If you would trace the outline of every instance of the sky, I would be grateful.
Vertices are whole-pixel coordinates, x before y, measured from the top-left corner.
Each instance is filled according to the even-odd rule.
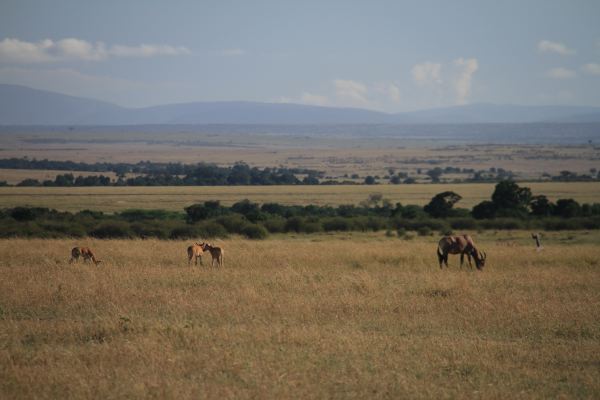
[[[1,0],[0,7],[0,83],[18,84],[135,107],[194,101],[224,101],[237,100],[367,108],[388,112],[398,112],[475,103],[539,105],[579,105],[600,106],[600,0],[358,1],[176,1]]]

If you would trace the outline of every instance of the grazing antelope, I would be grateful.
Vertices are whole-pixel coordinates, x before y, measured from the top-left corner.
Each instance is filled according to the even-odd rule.
[[[224,265],[223,259],[224,251],[222,248],[213,246],[208,243],[202,243],[201,245],[204,252],[209,251],[212,257],[211,266],[214,266],[215,259],[217,262],[217,267],[223,267]]]
[[[442,268],[442,264],[445,264],[448,268],[448,254],[460,254],[461,268],[464,262],[464,256],[466,253],[470,267],[472,268],[471,258],[472,256],[475,261],[476,268],[481,270],[484,267],[486,258],[487,257],[485,252],[480,252],[476,247],[472,238],[468,235],[463,235],[461,236],[446,236],[441,239],[438,244],[437,252],[440,268]]]
[[[84,262],[93,261],[95,265],[101,264],[102,260],[97,260],[93,252],[90,248],[86,247],[74,247],[71,251],[72,256],[69,263],[72,263],[79,260],[80,257],[83,257]]]
[[[202,254],[204,250],[203,249],[202,244],[196,243],[195,244],[190,246],[187,248],[188,260],[188,266],[191,266],[192,259],[194,258],[195,263],[194,265],[198,266],[198,259],[200,260],[200,264],[203,265]]]

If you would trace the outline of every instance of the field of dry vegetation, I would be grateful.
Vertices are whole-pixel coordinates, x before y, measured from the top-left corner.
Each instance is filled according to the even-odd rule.
[[[471,184],[426,184],[404,185],[337,185],[249,186],[140,187],[0,187],[0,208],[7,208],[19,206],[47,207],[65,211],[77,211],[89,209],[107,212],[116,212],[128,209],[163,209],[182,212],[184,208],[192,204],[212,200],[217,200],[226,206],[245,199],[260,203],[275,202],[288,205],[325,205],[358,204],[367,199],[369,195],[377,193],[394,203],[425,205],[437,194],[448,190],[455,191],[464,198],[455,207],[470,208],[482,201],[490,199],[495,187],[495,183],[473,183]],[[581,203],[595,203],[600,197],[600,182],[538,182],[520,184],[531,189],[534,195],[544,194],[552,201],[562,198],[572,198]]]
[[[0,398],[531,398],[600,398],[600,249],[590,240],[576,240],[567,232],[548,234],[543,251],[537,253],[524,232],[487,233],[475,236],[489,256],[484,272],[458,268],[458,257],[450,256],[451,268],[440,272],[435,254],[437,237],[420,237],[409,241],[377,234],[283,236],[257,242],[234,238],[217,242],[225,248],[225,268],[187,267],[184,241],[0,240]],[[71,246],[88,245],[95,249],[103,265],[67,264]]]

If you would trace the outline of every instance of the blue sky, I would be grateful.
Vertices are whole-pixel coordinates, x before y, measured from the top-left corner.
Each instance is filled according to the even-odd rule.
[[[3,0],[0,6],[0,83],[13,83],[137,107],[191,101],[242,100],[361,107],[391,112],[482,102],[536,105],[543,104],[600,105],[600,1],[567,0],[477,1],[99,1],[47,1]]]

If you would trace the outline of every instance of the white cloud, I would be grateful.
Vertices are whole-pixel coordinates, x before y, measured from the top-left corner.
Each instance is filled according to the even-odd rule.
[[[397,85],[396,85],[392,83],[388,87],[388,93],[389,97],[393,102],[398,103],[401,101],[401,95],[400,90]]]
[[[366,85],[360,82],[351,80],[347,80],[335,79],[333,82],[335,89],[336,96],[342,101],[348,101],[352,104],[359,104],[364,105],[368,104],[367,96],[368,90]]]
[[[247,53],[242,49],[238,48],[233,48],[231,49],[225,49],[220,52],[220,55],[225,56],[231,57],[232,56],[241,56]]]
[[[110,48],[109,53],[111,55],[119,57],[141,57],[166,56],[187,55],[192,54],[190,50],[183,46],[155,45],[142,44],[138,46],[131,46],[115,45]]]
[[[423,63],[414,65],[412,69],[412,74],[414,79],[417,84],[422,85],[426,85],[435,83],[440,84],[442,83],[441,76],[441,64],[427,61]]]
[[[576,72],[572,70],[566,68],[560,67],[556,67],[558,68],[553,68],[547,71],[545,74],[546,77],[554,79],[568,79],[575,78],[576,76]]]
[[[305,104],[322,106],[326,105],[330,102],[329,101],[327,97],[322,95],[314,94],[307,92],[303,92],[300,99],[301,103]]]
[[[91,43],[87,41],[75,38],[67,38],[56,41],[46,39],[39,42],[29,42],[11,38],[5,38],[0,43],[0,62],[25,64],[32,63],[56,62],[73,60],[96,61],[104,60],[111,57],[141,57],[185,55],[191,54],[190,50],[182,46],[159,45],[143,44],[136,46],[115,45],[108,47],[102,42]]]
[[[583,71],[591,75],[600,75],[600,64],[596,63],[588,63],[584,65],[583,64],[582,69]]]
[[[546,53],[553,53],[565,56],[566,55],[574,54],[575,50],[569,48],[565,45],[563,43],[555,42],[547,40],[541,40],[537,46],[539,52]]]
[[[471,83],[472,77],[479,67],[477,59],[473,58],[469,59],[457,58],[459,59],[454,60],[454,65],[460,69],[460,71],[454,83],[457,96],[457,104],[466,104],[471,91]]]

